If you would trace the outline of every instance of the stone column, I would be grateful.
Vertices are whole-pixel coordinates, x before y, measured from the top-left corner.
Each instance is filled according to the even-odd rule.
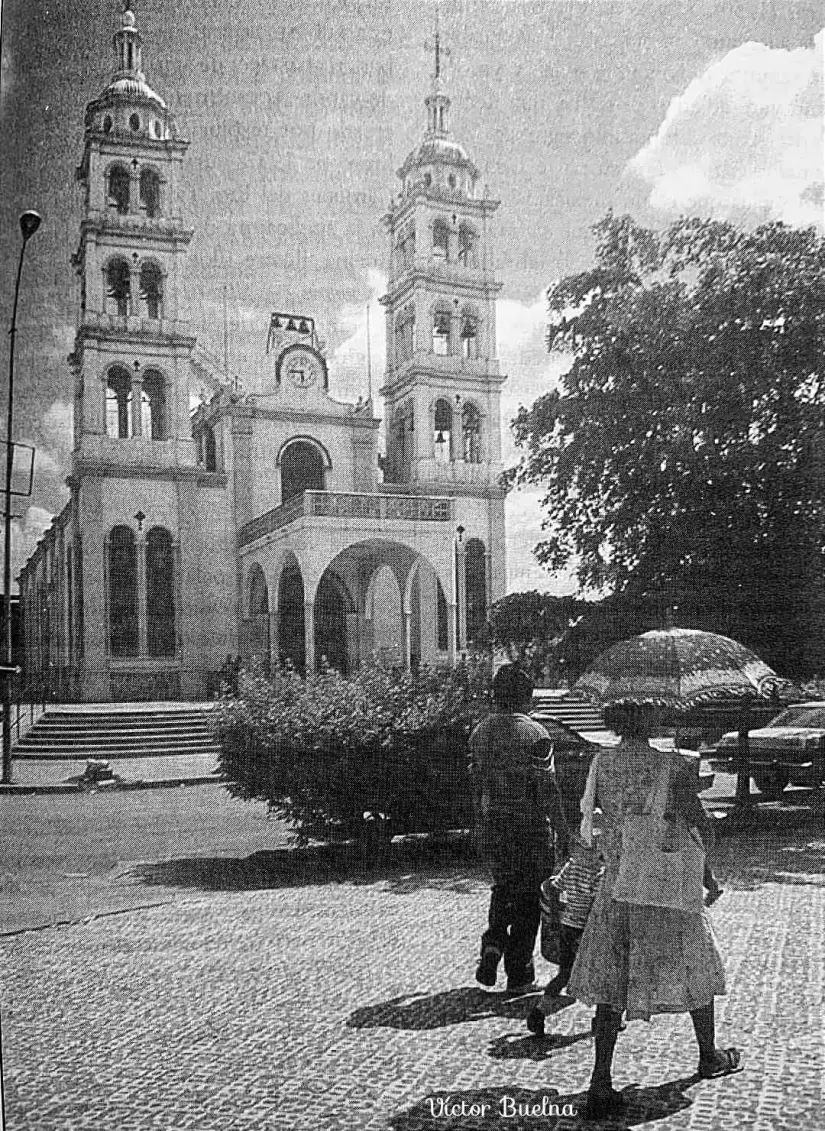
[[[83,652],[81,668],[80,695],[83,701],[108,701],[110,697],[108,662],[108,578],[106,566],[107,549],[102,523],[102,479],[85,477],[79,492],[79,523],[82,530],[81,545],[76,567],[81,571]]]
[[[346,613],[346,649],[348,673],[351,674],[358,668],[360,660],[359,651],[359,639],[358,622],[359,618],[357,613]]]
[[[146,563],[146,537],[144,531],[138,531],[136,537],[137,587],[138,635],[138,656],[144,656],[148,654],[147,584]]]
[[[137,376],[133,374],[131,382],[132,401],[131,406],[132,436],[137,437],[142,436],[142,380]]]
[[[403,609],[403,659],[405,670],[409,671],[411,667],[411,639],[412,617],[411,611]]]
[[[466,599],[466,563],[465,546],[463,539],[456,544],[457,603],[458,629],[458,647],[463,655],[466,651],[467,646]]]
[[[314,672],[315,668],[314,611],[314,600],[305,600],[304,605],[304,631],[305,653],[305,669],[307,674]]]

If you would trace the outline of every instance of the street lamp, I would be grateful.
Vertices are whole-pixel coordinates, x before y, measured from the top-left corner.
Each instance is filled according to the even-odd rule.
[[[36,211],[28,210],[21,214],[19,221],[22,239],[16,278],[10,330],[8,392],[6,440],[6,462],[4,500],[4,566],[3,667],[12,668],[11,572],[11,494],[14,455],[13,436],[14,357],[18,301],[25,250],[29,240],[37,231],[41,223],[41,216]],[[11,674],[2,673],[0,677],[2,685],[2,783],[10,783],[12,774],[11,745]]]

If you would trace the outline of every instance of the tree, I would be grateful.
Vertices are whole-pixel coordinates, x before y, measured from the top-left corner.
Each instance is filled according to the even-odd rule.
[[[825,598],[822,581],[825,545],[825,441],[823,437],[825,317],[825,241],[813,231],[773,223],[748,232],[720,222],[687,218],[658,233],[635,225],[631,218],[609,215],[596,226],[598,241],[595,266],[549,288],[548,348],[568,352],[573,361],[560,390],[549,391],[515,419],[516,438],[525,451],[516,476],[521,481],[544,485],[549,534],[536,550],[539,559],[555,571],[576,563],[580,585],[631,597],[647,594],[679,606],[678,620],[735,636],[793,675],[824,665],[822,634],[811,641],[811,618],[825,628]]]
[[[494,645],[505,650],[513,661],[519,661],[537,684],[548,678],[558,683],[569,677],[564,647],[569,631],[581,617],[585,603],[569,596],[560,597],[534,591],[511,593],[495,602],[491,609],[490,624]]]

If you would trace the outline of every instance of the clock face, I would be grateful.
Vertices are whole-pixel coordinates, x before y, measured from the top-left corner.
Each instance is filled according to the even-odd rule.
[[[322,375],[322,364],[313,352],[299,348],[290,351],[288,356],[284,360],[284,370],[289,381],[298,388],[309,388],[319,381]]]

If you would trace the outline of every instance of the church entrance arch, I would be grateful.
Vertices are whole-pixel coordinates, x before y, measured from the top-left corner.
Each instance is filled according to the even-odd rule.
[[[314,607],[315,653],[316,670],[320,668],[324,662],[344,674],[348,674],[351,664],[348,642],[348,619],[355,611],[354,603],[344,582],[334,571],[327,569],[320,580],[316,594]]]
[[[270,661],[270,625],[268,587],[261,565],[256,564],[251,567],[248,579],[248,606],[246,658],[262,665],[265,671],[269,673]]]
[[[290,555],[282,569],[278,585],[277,612],[279,662],[289,662],[298,672],[305,672],[306,663],[304,604],[304,585],[300,567],[294,556]]]
[[[316,445],[306,440],[296,440],[288,443],[281,453],[279,462],[281,477],[281,502],[284,503],[308,490],[324,491],[325,487],[325,472],[323,455]]]

